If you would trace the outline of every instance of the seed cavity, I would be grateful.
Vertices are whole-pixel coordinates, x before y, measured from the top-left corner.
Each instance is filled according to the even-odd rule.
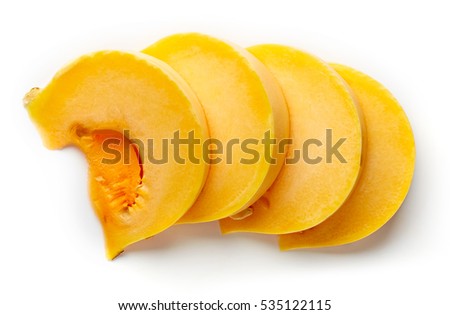
[[[74,142],[85,154],[89,163],[91,180],[90,181],[92,198],[99,201],[97,211],[103,215],[104,222],[113,220],[115,222],[125,223],[130,222],[133,213],[133,209],[139,196],[138,191],[142,186],[143,167],[140,162],[139,152],[123,134],[113,130],[96,130],[92,131],[81,125],[75,125],[72,129]],[[112,163],[106,163],[105,159],[111,160],[112,151],[118,158]],[[125,150],[130,150],[128,163],[124,162]],[[105,141],[109,142],[105,149]]]

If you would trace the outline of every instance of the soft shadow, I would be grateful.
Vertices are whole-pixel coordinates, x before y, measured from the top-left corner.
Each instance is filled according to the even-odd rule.
[[[185,224],[176,225],[153,237],[133,244],[126,248],[125,253],[152,251],[169,251],[176,247],[182,247],[190,244],[213,241],[224,248],[245,242],[246,243],[257,243],[267,248],[278,250],[277,239],[275,235],[267,235],[251,233],[234,233],[223,235],[220,230],[219,222],[207,222],[209,223]]]
[[[164,251],[196,243],[213,240],[218,243],[224,248],[228,246],[234,246],[238,243],[246,243],[249,247],[253,242],[268,249],[278,251],[277,237],[274,235],[268,235],[252,233],[232,233],[224,235],[221,234],[218,222],[207,222],[209,223],[189,224],[176,225],[157,235],[146,240],[143,240],[131,245],[126,249],[125,253],[152,251]],[[360,240],[353,243],[339,246],[294,250],[282,253],[291,256],[302,256],[306,253],[330,255],[351,255],[378,251],[395,242],[400,233],[407,232],[415,221],[410,219],[414,214],[414,209],[419,209],[424,206],[424,200],[420,198],[418,183],[423,174],[419,174],[417,168],[415,174],[409,193],[398,212],[381,228],[372,234]]]
[[[395,215],[395,216],[381,228],[375,232],[368,236],[360,240],[353,243],[338,246],[317,248],[302,249],[301,252],[306,252],[322,254],[358,254],[363,252],[367,252],[376,251],[381,249],[386,246],[389,242],[395,239],[394,235],[400,226],[401,224],[401,219],[399,215]],[[407,206],[403,205],[402,208]]]
[[[193,241],[203,239],[219,239],[221,236],[219,227],[217,222],[207,222],[209,223],[187,224],[182,224],[173,226],[159,234],[148,239],[137,242],[127,247],[126,252],[135,252],[151,250],[163,250],[175,246],[182,246]]]
[[[224,240],[232,242],[239,241],[244,241],[248,243],[255,243],[269,249],[274,249],[279,252],[278,248],[277,235],[265,234],[256,233],[248,232],[234,232],[232,233],[225,234],[221,236]]]
[[[383,227],[366,237],[353,243],[338,246],[317,248],[311,248],[287,251],[292,255],[300,255],[305,252],[311,253],[339,255],[356,254],[379,251],[395,241],[401,231],[406,232],[410,228],[408,225],[414,223],[407,219],[409,219],[411,215],[414,215],[414,209],[421,208],[424,201],[419,198],[420,194],[418,185],[421,175],[416,169],[409,193],[401,206],[397,212]]]

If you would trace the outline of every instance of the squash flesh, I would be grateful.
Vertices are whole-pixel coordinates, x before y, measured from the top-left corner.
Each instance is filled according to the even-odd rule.
[[[241,143],[247,139],[262,140],[265,132],[269,132],[272,139],[288,138],[289,130],[288,113],[282,92],[272,75],[259,61],[242,48],[205,35],[197,34],[177,34],[163,39],[146,48],[143,52],[162,60],[174,68],[186,81],[198,96],[204,109],[210,132],[211,138],[217,139],[225,146],[235,139]],[[195,204],[181,219],[178,223],[190,223],[212,221],[231,215],[246,208],[259,198],[272,183],[280,170],[285,156],[275,144],[270,150],[271,155],[278,163],[270,164],[263,158],[264,146],[260,143],[254,147],[259,153],[261,158],[254,164],[244,164],[239,161],[249,157],[236,145],[231,148],[232,163],[225,163],[226,155],[221,155],[223,162],[211,165],[209,174],[203,190]],[[211,155],[214,160],[218,155]]]
[[[120,133],[108,130],[99,130],[82,136],[79,142],[79,146],[86,156],[89,166],[90,195],[99,219],[105,222],[115,220],[117,224],[130,214],[138,196],[138,189],[142,182],[140,162],[139,156],[132,143]],[[126,153],[125,149],[131,151]]]
[[[247,49],[263,62],[274,75],[282,87],[289,110],[292,142],[286,161],[294,159],[293,149],[300,150],[300,159],[295,163],[284,165],[276,180],[263,197],[250,206],[251,214],[243,218],[227,218],[220,221],[222,233],[241,232],[255,232],[271,234],[289,233],[307,229],[325,220],[340,207],[352,190],[359,174],[361,159],[363,133],[357,105],[344,81],[324,62],[313,56],[293,48],[279,45],[259,45]],[[331,130],[333,143],[344,137],[345,141],[338,149],[347,162],[343,163],[334,156],[329,164],[326,160],[327,129]],[[311,144],[308,148],[307,157],[303,156],[303,144],[311,140],[322,142],[321,146]],[[322,158],[321,162],[317,163],[309,161],[318,158]]]
[[[180,137],[187,138],[190,131],[194,132],[196,138],[205,141],[208,137],[208,131],[202,109],[194,93],[178,74],[162,62],[144,54],[112,51],[105,51],[83,56],[60,71],[48,85],[30,101],[26,107],[31,118],[39,130],[45,145],[51,149],[58,149],[70,145],[76,145],[89,154],[85,140],[95,138],[95,132],[99,130],[112,130],[122,135],[118,138],[128,141],[122,137],[125,132],[129,132],[129,140],[141,141],[146,145],[148,139],[153,139],[152,155],[160,157],[164,154],[162,139],[171,139],[176,131],[180,131]],[[197,197],[204,183],[209,166],[200,159],[199,163],[191,163],[188,158],[187,148],[180,148],[180,155],[188,161],[185,165],[174,162],[173,150],[169,147],[167,164],[155,164],[148,161],[148,152],[139,152],[142,163],[142,183],[136,187],[136,156],[131,169],[122,169],[121,161],[109,168],[113,172],[117,172],[125,178],[130,172],[134,174],[129,178],[132,189],[124,189],[137,195],[128,211],[130,215],[115,216],[115,220],[103,219],[119,211],[123,205],[115,205],[111,208],[94,201],[94,206],[103,228],[108,258],[113,259],[128,245],[142,239],[155,235],[175,223],[190,207]],[[95,174],[100,166],[92,161],[101,155],[96,148],[93,156],[87,157],[92,169],[89,174]],[[100,194],[98,188],[91,177],[91,196],[96,200]],[[194,153],[198,158],[202,156],[202,146],[195,146]]]
[[[413,177],[415,158],[415,148],[414,139],[411,127],[405,114],[397,101],[388,90],[375,80],[364,74],[348,67],[340,65],[332,65],[336,70],[346,81],[351,87],[359,101],[365,119],[367,134],[367,142],[364,165],[360,177],[352,194],[340,209],[323,223],[301,233],[296,233],[279,236],[280,248],[284,250],[299,248],[333,246],[351,243],[368,236],[380,228],[394,215],[401,205],[407,194]]]

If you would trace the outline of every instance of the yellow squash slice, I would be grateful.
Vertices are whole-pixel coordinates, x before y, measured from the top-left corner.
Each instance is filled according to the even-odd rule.
[[[302,232],[280,236],[280,246],[283,250],[299,248],[307,248],[340,245],[349,243],[362,239],[382,227],[398,210],[406,196],[412,180],[415,161],[415,148],[414,139],[411,127],[405,114],[400,105],[387,89],[367,75],[342,65],[333,65],[335,69],[347,82],[352,89],[360,104],[365,119],[367,134],[367,143],[363,166],[359,181],[350,197],[339,210],[324,222],[317,226]]]
[[[261,196],[273,182],[283,163],[285,154],[278,149],[279,140],[288,137],[289,127],[287,108],[280,88],[270,72],[253,56],[244,49],[232,44],[201,34],[190,33],[173,35],[163,39],[148,47],[143,52],[162,60],[174,68],[186,81],[197,95],[204,109],[210,132],[213,141],[210,172],[202,192],[194,205],[179,222],[188,223],[211,221],[229,216],[247,208]],[[265,137],[277,142],[273,145],[266,145],[262,142]],[[243,145],[251,150],[242,150]]]
[[[94,208],[104,230],[108,258],[112,259],[130,244],[158,233],[175,223],[194,203],[206,179],[208,166],[202,159],[202,146],[195,146],[192,153],[200,160],[195,163],[188,158],[188,147],[180,147],[179,154],[186,162],[181,164],[174,160],[173,148],[165,145],[163,140],[172,139],[177,131],[180,138],[187,138],[190,132],[203,142],[208,139],[208,130],[202,109],[195,95],[181,77],[166,64],[142,53],[129,53],[114,51],[105,51],[83,56],[60,71],[44,90],[33,89],[25,98],[26,107],[32,120],[37,126],[46,146],[52,150],[75,144],[86,154],[90,169],[90,192]]]
[[[362,130],[358,109],[351,92],[342,78],[326,63],[314,56],[290,47],[278,45],[260,45],[249,48],[249,51],[262,61],[275,76],[283,90],[289,110],[292,142],[284,165],[277,179],[264,196],[254,203],[248,210],[246,215],[237,218],[228,218],[221,220],[221,228],[223,233],[238,232],[255,232],[271,234],[289,233],[307,229],[324,221],[342,205],[352,190],[357,179],[360,169],[362,146]]]

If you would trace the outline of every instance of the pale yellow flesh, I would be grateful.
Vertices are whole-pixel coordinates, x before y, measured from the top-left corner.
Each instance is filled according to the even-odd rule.
[[[26,107],[31,118],[38,128],[46,146],[52,149],[59,149],[71,144],[79,146],[87,154],[98,154],[94,156],[88,156],[92,169],[89,174],[96,174],[97,178],[91,179],[91,193],[93,204],[104,231],[108,258],[112,258],[119,254],[127,245],[158,233],[175,223],[191,206],[200,192],[207,175],[208,166],[201,159],[199,163],[189,162],[186,148],[180,149],[180,155],[187,160],[186,164],[178,164],[173,158],[173,150],[169,146],[168,163],[160,164],[151,163],[148,158],[149,148],[146,140],[153,139],[153,155],[158,158],[162,157],[163,147],[162,139],[171,139],[176,131],[180,132],[181,137],[187,137],[189,131],[193,131],[196,137],[203,142],[208,138],[207,128],[202,109],[194,93],[176,72],[163,62],[144,54],[113,51],[106,51],[83,56],[59,72],[45,89],[35,96]],[[140,152],[142,163],[142,183],[136,187],[129,187],[137,197],[130,207],[123,209],[123,205],[116,205],[117,198],[110,204],[106,204],[104,200],[113,200],[107,196],[102,199],[98,192],[114,193],[117,185],[127,183],[130,178],[116,179],[121,181],[102,188],[96,187],[111,178],[115,180],[115,176],[100,176],[102,172],[113,172],[120,171],[126,175],[127,170],[116,169],[121,165],[114,165],[110,168],[95,159],[102,158],[99,148],[91,148],[95,143],[92,139],[92,134],[99,130],[110,130],[121,134],[128,130],[130,140],[136,139],[144,142],[144,151]],[[202,156],[201,147],[196,146],[194,154],[198,157]]]
[[[412,130],[407,118],[401,107],[393,96],[381,84],[364,74],[345,66],[334,65],[335,69],[347,82],[352,89],[360,104],[366,124],[367,136],[367,143],[363,168],[358,182],[351,196],[339,210],[323,223],[303,232],[279,236],[280,248],[284,250],[302,248],[330,246],[346,244],[362,239],[382,227],[398,210],[406,196],[412,180],[415,160],[415,146]]]
[[[272,138],[279,139],[288,137],[289,127],[287,108],[280,88],[270,72],[255,58],[245,50],[236,46],[208,36],[199,34],[178,34],[163,39],[145,49],[143,52],[160,59],[172,66],[188,83],[197,95],[205,111],[211,137],[220,141],[225,148],[232,138],[242,143],[246,139],[262,140],[265,132],[269,132]],[[257,162],[250,164],[240,163],[241,158],[251,157],[244,153],[239,146],[234,146],[232,152],[232,164],[225,163],[225,155],[212,155],[213,159],[219,156],[223,159],[221,163],[211,165],[209,174],[203,190],[196,202],[178,223],[187,223],[211,221],[231,215],[246,208],[260,197],[272,183],[283,164],[284,154],[279,152],[276,146],[271,146],[271,155],[279,162],[272,165],[264,159],[264,146],[260,143],[251,147],[259,152],[261,158]]]
[[[284,165],[277,179],[264,196],[253,204],[243,219],[238,220],[227,218],[220,221],[222,233],[239,232],[255,232],[271,234],[289,233],[307,229],[322,222],[335,212],[344,202],[352,190],[359,174],[362,148],[362,130],[357,106],[346,84],[328,64],[313,56],[293,48],[279,45],[260,45],[249,48],[250,52],[260,59],[275,76],[283,90],[289,110],[292,144],[287,157],[288,161],[294,156],[293,149],[303,149],[303,144],[310,139],[321,142],[323,146],[309,145],[308,157],[312,159],[322,156],[322,161],[315,164],[302,158],[294,164]],[[326,156],[326,129],[332,130],[332,145],[342,138],[347,139],[338,149],[347,162],[343,163],[334,156],[327,163]]]

